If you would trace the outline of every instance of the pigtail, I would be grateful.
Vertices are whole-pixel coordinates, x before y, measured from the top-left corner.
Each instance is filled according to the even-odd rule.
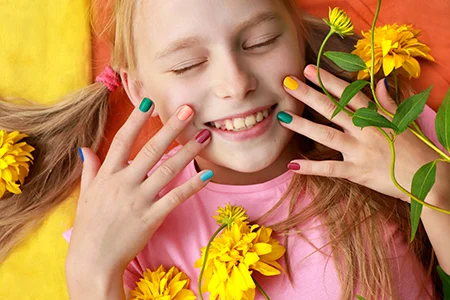
[[[21,194],[5,194],[0,201],[0,262],[4,261],[12,248],[25,238],[27,234],[38,227],[48,213],[66,199],[77,186],[81,174],[82,168],[77,151],[77,147],[89,147],[95,152],[99,147],[103,139],[108,111],[108,100],[110,92],[103,83],[97,82],[85,88],[64,97],[62,101],[50,106],[38,105],[22,99],[0,99],[0,129],[9,132],[17,130],[28,135],[25,141],[36,149],[32,154],[35,158],[33,163],[30,167],[30,172],[23,185]]]

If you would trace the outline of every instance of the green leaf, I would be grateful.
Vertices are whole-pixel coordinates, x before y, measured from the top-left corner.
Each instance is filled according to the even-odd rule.
[[[445,300],[449,300],[450,298],[450,275],[449,275],[444,272],[440,266],[437,266],[437,270],[441,279],[443,285],[444,297]]]
[[[436,116],[435,123],[436,133],[439,141],[446,150],[450,152],[450,89],[449,89],[441,104]]]
[[[377,111],[377,105],[373,102],[369,101],[368,106],[367,108],[373,110],[373,111]]]
[[[356,298],[359,300],[365,300],[365,298],[361,296],[357,295]]]
[[[399,128],[397,134],[402,132],[406,130],[409,125],[414,122],[423,110],[425,106],[427,100],[430,94],[432,87],[429,88],[419,94],[414,95],[403,102],[399,106],[394,117],[392,122]]]
[[[425,200],[427,195],[433,186],[435,182],[436,176],[436,160],[421,167],[416,173],[413,178],[412,182],[411,193],[415,196],[421,200]],[[411,243],[415,236],[418,226],[423,205],[412,199],[411,200],[410,214],[411,224]]]
[[[362,59],[362,58],[357,55],[348,53],[332,51],[328,51],[323,54],[327,57],[342,69],[351,72],[355,72],[368,69],[365,63]]]
[[[390,121],[383,116],[376,112],[368,108],[359,108],[355,113],[352,119],[354,125],[362,128],[370,126],[374,126],[384,128],[391,128],[395,130],[398,130],[396,126]]]
[[[369,82],[364,80],[358,80],[354,82],[353,82],[345,88],[339,102],[343,108],[344,107],[345,107],[357,93],[361,91],[365,86],[369,84]],[[339,107],[337,107],[333,114],[331,118],[332,120],[342,109]]]

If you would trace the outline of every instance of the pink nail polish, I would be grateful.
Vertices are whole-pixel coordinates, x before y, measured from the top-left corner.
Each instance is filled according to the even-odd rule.
[[[192,115],[193,111],[189,106],[186,105],[182,107],[178,113],[177,116],[179,120],[184,121],[186,120]]]
[[[198,143],[202,144],[207,141],[210,136],[211,136],[211,132],[209,130],[205,129],[200,132],[199,132],[195,138],[195,139]]]
[[[288,165],[288,169],[291,170],[296,171],[300,170],[301,167],[300,166],[298,163],[289,163]]]

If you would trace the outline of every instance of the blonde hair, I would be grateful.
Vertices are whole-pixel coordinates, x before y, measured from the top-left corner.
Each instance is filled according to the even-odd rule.
[[[79,182],[82,166],[77,154],[77,147],[88,147],[97,152],[103,140],[108,110],[108,100],[109,92],[103,84],[96,83],[67,96],[58,103],[49,107],[12,99],[0,100],[0,128],[9,131],[18,130],[29,135],[27,142],[36,148],[34,164],[23,188],[23,193],[19,195],[10,194],[0,201],[0,261],[4,260],[9,252],[32,230],[36,228],[47,214],[67,197]],[[290,214],[289,219],[271,226],[281,234],[295,233],[305,238],[296,228],[310,218],[319,218],[329,234],[329,244],[342,287],[342,299],[353,299],[355,287],[367,299],[397,299],[392,271],[388,256],[391,243],[386,241],[383,229],[388,221],[398,226],[398,233],[407,242],[410,230],[408,204],[373,191],[344,179],[295,175],[285,195],[263,218],[270,216],[284,201],[290,201]],[[108,35],[113,47],[111,65],[114,70],[125,68],[130,72],[136,72],[136,58],[134,52],[133,23],[136,1],[116,0],[113,17],[103,33]],[[328,27],[317,19],[304,15],[299,9],[295,0],[284,1],[306,42],[306,63],[315,63],[320,44],[328,31]],[[428,275],[436,279],[434,254],[424,228],[420,225],[414,242],[410,244],[411,250],[428,270]],[[298,136],[302,141],[299,145],[299,156],[313,160],[343,160],[342,155],[338,152],[321,146],[313,141]],[[335,38],[329,42],[329,49],[350,52],[353,48],[356,39],[342,40]],[[307,107],[303,116],[320,123],[339,128]],[[300,212],[296,211],[298,197],[303,192],[313,197],[311,203]],[[331,63],[325,59],[322,67],[347,80],[353,79],[350,74],[335,69]],[[434,297],[439,297],[435,291]]]

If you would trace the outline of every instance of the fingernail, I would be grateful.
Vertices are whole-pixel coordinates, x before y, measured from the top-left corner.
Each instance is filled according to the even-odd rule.
[[[285,112],[279,112],[277,115],[278,120],[279,120],[284,123],[289,124],[292,122],[293,118],[292,116]]]
[[[82,161],[83,163],[84,161],[84,156],[81,148],[78,148],[78,153]]]
[[[289,76],[285,78],[283,83],[285,87],[292,91],[297,89],[299,86],[296,80],[295,80],[291,77]]]
[[[141,103],[139,107],[140,111],[145,113],[149,111],[153,104],[153,102],[148,98],[144,98]]]
[[[200,132],[199,132],[195,138],[195,139],[198,143],[203,144],[211,136],[211,132],[209,130],[205,129]]]
[[[214,175],[213,171],[209,170],[207,171],[200,176],[200,178],[203,182],[207,181],[213,177]]]
[[[386,77],[384,80],[384,83],[387,91],[389,88],[388,81]]]
[[[310,77],[310,78],[316,75],[317,71],[316,66],[314,65],[308,65],[304,70],[304,74],[306,77]]]
[[[288,165],[288,169],[291,170],[296,171],[300,170],[300,165],[297,163],[289,163]]]
[[[193,109],[190,107],[186,105],[184,105],[180,110],[177,115],[177,118],[182,121],[184,121],[188,119],[192,114],[193,113]]]

